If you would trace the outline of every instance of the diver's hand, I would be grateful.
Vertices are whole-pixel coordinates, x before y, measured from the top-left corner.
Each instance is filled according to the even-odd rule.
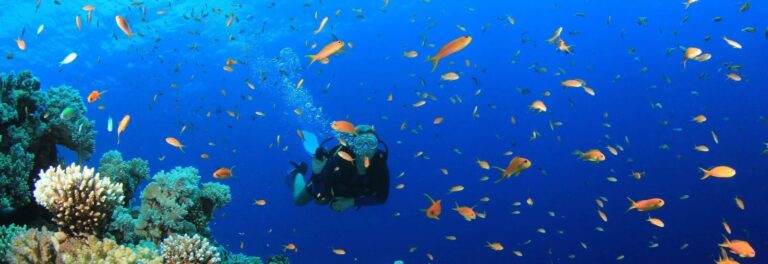
[[[342,197],[340,198],[335,198],[335,200],[331,203],[331,207],[334,211],[341,212],[353,206],[355,202],[353,197]]]

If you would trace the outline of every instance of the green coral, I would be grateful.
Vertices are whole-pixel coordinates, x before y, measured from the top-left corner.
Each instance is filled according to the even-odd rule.
[[[111,178],[113,182],[123,183],[123,192],[125,197],[124,201],[124,205],[127,205],[133,197],[134,191],[137,187],[139,182],[142,180],[148,179],[150,175],[148,161],[138,158],[134,158],[128,161],[124,161],[120,152],[116,150],[111,150],[103,154],[99,162],[99,167],[98,171],[100,175]]]
[[[161,171],[154,176],[152,181],[144,190],[141,195],[141,205],[135,227],[135,233],[153,242],[158,243],[173,233],[195,233],[210,237],[210,231],[208,224],[212,218],[214,210],[223,206],[231,200],[230,187],[217,183],[206,183],[200,190],[198,170],[193,167],[177,167],[169,172]]]
[[[222,264],[261,264],[263,263],[261,259],[259,257],[249,256],[242,254],[232,254],[225,257],[225,260],[222,261]]]
[[[12,244],[12,242],[15,238],[17,236],[22,233],[26,232],[26,226],[19,226],[13,224],[6,226],[0,226],[0,256],[5,256],[8,254],[7,251]]]
[[[0,210],[9,211],[28,205],[31,201],[30,184],[36,176],[36,172],[57,163],[57,145],[63,146],[76,152],[81,160],[88,160],[94,150],[94,122],[85,117],[86,108],[77,90],[67,86],[54,87],[44,91],[40,89],[40,81],[29,72],[25,71],[18,74],[0,74],[0,145],[0,204]],[[74,109],[76,114],[71,118],[64,120],[59,117],[60,112],[67,107]]]

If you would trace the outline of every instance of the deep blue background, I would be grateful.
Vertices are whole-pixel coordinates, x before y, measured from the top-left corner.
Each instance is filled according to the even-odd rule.
[[[153,172],[180,166],[197,166],[205,181],[216,181],[210,174],[219,167],[236,165],[233,178],[221,182],[232,187],[233,201],[217,213],[212,225],[215,238],[231,250],[257,256],[281,253],[281,245],[295,243],[300,252],[288,254],[294,263],[390,263],[397,258],[412,263],[427,263],[426,253],[433,254],[437,263],[552,263],[556,262],[607,263],[624,254],[624,263],[707,263],[718,257],[724,218],[732,225],[734,239],[748,239],[757,251],[757,257],[742,263],[765,263],[768,209],[768,157],[760,155],[768,138],[766,70],[765,2],[753,1],[751,10],[739,14],[742,1],[702,1],[686,9],[677,1],[394,1],[383,11],[383,1],[278,1],[232,2],[146,1],[147,15],[126,1],[95,1],[94,22],[77,32],[73,16],[85,17],[81,1],[66,1],[60,6],[44,0],[39,12],[34,13],[34,3],[1,3],[0,51],[16,55],[0,64],[0,72],[31,69],[47,87],[65,84],[78,88],[84,97],[92,90],[109,90],[102,101],[89,105],[88,117],[98,122],[97,156],[115,148],[127,158],[148,158]],[[305,44],[323,46],[333,40],[331,34],[354,45],[344,55],[332,57],[329,65],[316,64],[297,73],[305,79],[303,88],[323,110],[323,119],[374,125],[391,150],[392,189],[387,204],[339,214],[320,206],[294,207],[283,181],[288,161],[308,160],[294,130],[328,131],[296,117],[292,110],[303,101],[288,101],[284,91],[269,84],[281,76],[271,74],[267,82],[258,82],[260,74],[254,68],[259,58],[273,58],[286,46],[301,55],[317,53]],[[481,170],[474,161],[481,159],[502,167],[512,158],[502,155],[508,149],[533,161],[533,167],[515,178],[494,185],[498,172]],[[665,198],[667,206],[650,214],[665,221],[663,230],[646,223],[648,213],[626,212],[627,198]],[[468,48],[443,60],[434,73],[425,58],[447,42],[464,34],[475,38]],[[602,148],[620,143],[626,150],[600,164],[583,163],[570,153],[577,149]],[[736,178],[702,180],[697,168],[728,164],[737,170]],[[683,71],[681,47],[696,46],[714,55],[709,62],[689,62]],[[451,209],[455,202],[488,212],[488,218],[467,223]],[[106,132],[106,120],[110,115],[117,122],[126,113],[133,117],[118,146],[115,134]],[[440,221],[428,219],[419,210],[430,205],[422,192],[443,200],[443,214]],[[564,27],[562,36],[575,53],[567,56],[545,41],[559,25]],[[597,92],[594,98],[577,89],[561,89],[560,81],[581,77]],[[144,34],[127,40],[114,25],[113,15],[129,17],[134,32]],[[744,65],[741,83],[726,80],[726,62]],[[184,153],[163,143],[166,136],[177,136],[182,125],[189,127],[179,139],[187,146]],[[594,199],[605,196],[608,223],[600,221]],[[536,99],[544,100],[550,111],[539,115],[526,109]],[[313,13],[331,17],[322,34],[311,34],[318,24]],[[24,27],[28,51],[19,52],[13,41]],[[437,97],[420,108],[412,108],[419,92]],[[81,56],[72,64],[58,67],[58,61],[73,50]],[[451,83],[440,81],[439,74],[456,70],[462,79]],[[221,70],[227,57],[242,61],[231,74]],[[721,40],[722,35],[741,42],[744,49],[732,49]],[[497,253],[484,247],[486,241],[501,242],[506,249]],[[225,15],[234,12],[240,21],[227,28]],[[690,118],[703,113],[710,119],[702,125],[691,122]],[[199,21],[183,19],[182,14],[201,15],[201,11],[209,15]],[[741,212],[733,202],[735,195],[744,199],[747,209]],[[712,151],[703,154],[692,149],[695,144],[707,144]],[[639,182],[629,177],[631,171],[647,172]],[[453,185],[465,185],[464,192],[446,194]],[[416,49],[420,57],[411,60],[401,54]],[[331,247],[346,249],[347,256],[332,255]],[[266,207],[252,205],[253,199],[267,199]],[[563,121],[563,126],[550,130],[549,121]],[[239,121],[226,115],[227,110],[243,115]],[[716,131],[721,144],[712,143],[710,131]],[[451,104],[449,96],[461,96],[463,103]],[[536,141],[528,141],[534,129],[542,134]],[[265,111],[266,117],[251,119],[254,111]],[[431,125],[437,115],[446,118],[441,125]],[[256,90],[247,89],[245,78],[257,84]],[[39,37],[34,32],[42,22],[46,28]],[[645,26],[637,25],[638,17],[649,17]],[[268,147],[281,135],[281,147]],[[536,202],[531,208],[523,202],[530,196]],[[515,17],[517,25],[509,25],[505,16]],[[511,250],[522,250],[524,257],[515,257]],[[477,106],[480,118],[472,118],[473,107]],[[518,92],[517,87],[531,90],[527,96]],[[413,158],[421,150],[429,159]],[[759,32],[740,32],[749,25]],[[446,235],[457,235],[457,241],[445,240]],[[169,11],[164,16],[154,14],[158,9]],[[620,179],[615,184],[605,179],[611,176]],[[208,153],[211,159],[201,160],[200,153]],[[406,184],[403,190],[393,189],[399,183]],[[478,201],[483,196],[491,197],[488,203]],[[545,74],[531,68],[547,67]],[[661,245],[648,249],[651,240]],[[479,182],[485,174],[493,180]],[[663,109],[650,108],[658,101]]]

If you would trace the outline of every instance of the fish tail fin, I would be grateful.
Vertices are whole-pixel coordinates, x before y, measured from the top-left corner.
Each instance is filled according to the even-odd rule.
[[[432,62],[433,66],[432,65],[432,70],[430,71],[434,72],[436,69],[436,68],[438,65],[440,59],[436,57],[431,57],[433,58],[428,58],[428,61]]]
[[[499,183],[505,179],[507,178],[503,173],[502,176],[501,176],[493,183]]]
[[[314,55],[306,55],[306,57],[311,59],[309,66],[311,66],[316,60],[317,62],[316,56]]]
[[[704,173],[703,177],[700,179],[703,180],[710,177],[711,175],[711,173],[707,170],[703,168],[700,167],[699,169]]]
[[[185,145],[180,145],[179,148],[182,153],[184,153],[184,149]]]
[[[579,150],[575,150],[571,153],[574,155],[581,156],[583,154],[585,154],[581,151]]]
[[[459,206],[457,202],[455,202],[455,208],[453,208],[453,210],[458,211],[460,207]]]
[[[430,201],[430,202],[434,204],[435,202],[435,201],[432,197],[425,193],[422,194],[427,197]]]
[[[721,234],[723,237],[725,241],[722,243],[718,245],[722,247],[726,247],[731,243],[730,241],[725,234]]]
[[[632,211],[631,210],[636,208],[636,202],[629,197],[627,197],[627,199],[631,204],[629,208],[628,208],[626,212]]]

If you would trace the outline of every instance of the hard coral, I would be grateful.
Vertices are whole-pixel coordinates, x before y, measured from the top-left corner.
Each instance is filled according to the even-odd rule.
[[[128,161],[124,161],[120,152],[116,150],[112,150],[104,153],[99,162],[98,173],[103,176],[108,177],[114,182],[122,183],[123,187],[123,191],[125,198],[123,205],[127,205],[133,197],[133,194],[139,182],[149,178],[150,174],[149,166],[147,161],[139,158],[134,158]]]
[[[22,72],[17,75],[11,74],[0,74],[0,195],[0,209],[4,211],[12,211],[30,204],[30,186],[36,176],[34,172],[57,163],[57,145],[61,145],[75,151],[81,159],[88,159],[93,151],[95,133],[92,128],[94,123],[84,116],[86,109],[76,89],[65,86],[57,87],[43,92],[40,88],[40,82],[28,72]],[[60,118],[61,111],[68,107],[74,110],[75,115],[65,119]]]
[[[40,178],[35,184],[34,196],[37,202],[49,210],[54,216],[54,220],[65,233],[76,236],[99,235],[103,232],[107,220],[111,218],[114,208],[123,202],[123,197],[122,183],[113,184],[109,178],[101,177],[98,173],[94,174],[94,169],[73,164],[65,169],[51,167],[47,170],[39,172]]]
[[[162,258],[157,251],[144,247],[138,246],[134,249],[123,245],[118,245],[114,240],[108,239],[100,240],[94,236],[90,236],[86,239],[75,240],[74,245],[71,245],[67,250],[60,253],[63,263],[74,264],[131,264],[135,263],[150,264],[163,264]]]
[[[177,167],[169,172],[161,171],[154,176],[152,182],[142,191],[140,212],[136,224],[136,233],[155,242],[161,241],[172,233],[197,233],[210,236],[208,225],[213,216],[214,209],[222,207],[231,200],[230,190],[228,186],[216,183],[207,183],[203,185],[203,190],[199,189],[199,179],[198,170],[193,167],[182,168]]]
[[[212,264],[221,262],[220,256],[215,247],[209,243],[207,239],[196,234],[191,236],[187,235],[183,235],[173,234],[164,240],[161,247],[163,257],[166,263],[171,264]]]
[[[42,264],[55,263],[55,253],[53,244],[52,233],[47,232],[47,228],[43,227],[41,232],[38,232],[37,229],[31,229],[13,239],[12,244],[5,258],[6,261],[10,263],[27,263]]]

